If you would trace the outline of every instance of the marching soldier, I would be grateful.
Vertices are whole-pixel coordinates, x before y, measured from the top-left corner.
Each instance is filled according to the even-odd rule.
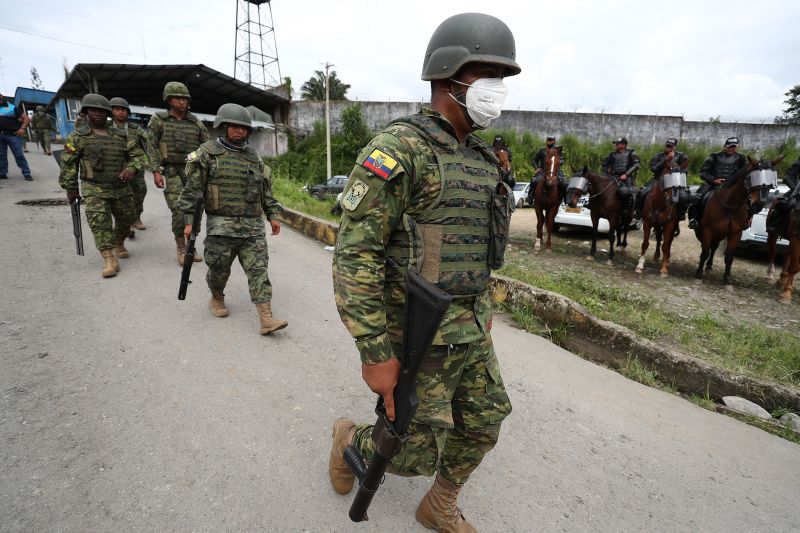
[[[79,196],[78,165],[81,169],[81,191],[83,195],[87,220],[94,236],[96,246],[104,260],[102,277],[114,277],[120,268],[113,252],[120,258],[126,258],[130,256],[124,245],[124,240],[135,217],[133,198],[129,183],[132,178],[145,167],[145,154],[135,138],[109,129],[107,122],[112,111],[109,102],[104,96],[97,94],[86,94],[82,100],[81,109],[87,116],[87,124],[73,131],[67,138],[62,156],[59,183],[66,192],[68,200],[72,202]]]
[[[110,129],[118,131],[125,135],[132,135],[137,143],[145,149],[147,144],[145,131],[138,125],[128,120],[130,112],[130,107],[128,103],[124,98],[119,97],[115,97],[110,100],[112,112],[112,120],[110,124]],[[144,169],[142,169],[131,179],[130,184],[133,194],[136,215],[136,219],[132,227],[139,230],[145,230],[146,228],[141,221],[141,215],[143,211],[143,202],[147,192],[147,189],[144,177]]]
[[[182,211],[176,207],[178,197],[186,181],[185,170],[186,156],[209,138],[207,131],[201,120],[188,111],[191,97],[187,87],[183,83],[172,81],[166,84],[163,93],[163,100],[169,105],[169,112],[158,111],[152,116],[147,128],[148,144],[148,153],[156,187],[164,190],[165,200],[172,214],[172,229],[175,239],[178,264],[183,265],[186,243],[183,231],[184,225]],[[199,254],[194,257],[197,262],[202,260]]]
[[[287,322],[273,318],[271,306],[272,288],[268,275],[268,252],[262,215],[266,215],[271,227],[271,235],[278,235],[281,228],[278,216],[282,208],[271,194],[271,171],[256,151],[246,144],[252,125],[249,112],[240,105],[229,103],[220,107],[213,127],[222,129],[225,135],[206,142],[187,156],[186,171],[187,183],[179,197],[176,207],[184,214],[185,224],[184,235],[188,239],[191,231],[196,197],[202,195],[206,217],[205,261],[208,267],[207,281],[211,294],[209,304],[212,315],[221,318],[227,317],[229,313],[224,301],[224,292],[233,260],[238,257],[248,279],[251,300],[257,308],[261,323],[260,334],[268,335],[287,326]]]
[[[343,213],[333,262],[334,290],[339,314],[360,352],[362,375],[367,385],[385,400],[389,419],[394,419],[393,390],[398,378],[404,295],[404,272],[414,264],[426,278],[454,297],[420,372],[417,393],[421,401],[409,428],[410,436],[392,461],[390,470],[405,475],[436,475],[435,483],[419,504],[415,517],[423,526],[440,531],[476,531],[464,518],[456,504],[460,490],[499,438],[501,422],[511,411],[491,339],[491,307],[488,296],[489,269],[501,265],[507,226],[499,224],[493,234],[490,228],[498,221],[511,218],[506,191],[492,148],[471,132],[484,128],[500,114],[507,90],[502,79],[519,73],[513,35],[506,24],[490,15],[467,13],[448,18],[434,32],[425,55],[421,77],[432,84],[431,106],[414,115],[396,120],[361,150],[342,198]],[[333,489],[343,495],[353,488],[354,476],[342,458],[345,447],[352,444],[368,463],[373,456],[372,426],[341,418],[334,423],[329,473]]]
[[[32,125],[35,131],[38,140],[46,154],[51,156],[51,142],[50,135],[53,130],[52,117],[45,112],[45,108],[40,105],[35,107],[35,112],[32,119]]]
[[[619,187],[619,194],[622,201],[623,209],[623,219],[627,213],[631,213],[633,207],[635,190],[635,182],[636,174],[640,166],[640,161],[634,150],[627,148],[628,142],[625,137],[619,137],[613,141],[616,149],[607,156],[602,165],[603,170],[615,178]]]

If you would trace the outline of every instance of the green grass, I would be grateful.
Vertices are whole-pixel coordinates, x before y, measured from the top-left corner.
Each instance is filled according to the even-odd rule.
[[[330,211],[335,202],[335,198],[320,200],[314,198],[303,188],[305,184],[278,176],[273,176],[272,188],[274,197],[284,206],[303,212],[316,217],[338,223],[340,217],[332,215]]]
[[[609,283],[586,271],[546,272],[519,258],[512,252],[500,274],[564,295],[586,307],[595,316],[627,327],[640,336],[658,342],[670,343],[689,354],[739,374],[768,379],[791,386],[800,386],[800,338],[767,328],[755,322],[741,323],[727,317],[724,322],[705,312],[684,318],[669,310],[662,309],[652,300],[634,293],[614,283]]]

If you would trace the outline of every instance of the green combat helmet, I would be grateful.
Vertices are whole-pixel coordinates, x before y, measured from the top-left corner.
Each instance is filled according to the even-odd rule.
[[[515,41],[512,33],[506,24],[493,16],[477,13],[462,13],[449,18],[440,24],[433,34],[427,48],[424,59],[421,78],[426,81],[449,78],[456,74],[461,67],[470,62],[480,62],[501,65],[507,68],[507,76],[519,74],[522,70],[515,60]]]
[[[166,83],[163,93],[163,99],[166,103],[170,97],[184,97],[191,100],[191,96],[188,89],[185,84],[175,81],[171,81]]]
[[[124,98],[118,97],[113,97],[110,101],[110,105],[112,108],[115,107],[119,107],[124,108],[130,111],[130,107],[128,103]]]
[[[37,105],[35,109],[36,112],[43,113],[45,110],[44,106],[38,105]]]
[[[214,124],[214,128],[218,128],[223,124],[233,124],[245,126],[252,129],[252,123],[250,113],[243,106],[233,103],[226,103],[220,107],[215,118]]]
[[[82,113],[88,108],[92,108],[101,109],[106,111],[110,113],[111,109],[109,102],[107,98],[99,94],[89,93],[84,96],[81,103],[81,107],[80,112]]]

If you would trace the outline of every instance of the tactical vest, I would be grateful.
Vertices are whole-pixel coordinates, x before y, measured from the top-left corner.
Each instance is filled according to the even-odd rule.
[[[52,129],[50,116],[46,114],[40,115],[37,113],[35,113],[32,121],[34,129],[41,130],[48,130]]]
[[[745,157],[738,153],[730,155],[721,152],[714,155],[714,164],[711,173],[715,179],[726,179],[734,175],[739,167],[741,166],[741,161]]]
[[[492,221],[491,214],[492,202],[499,179],[497,161],[489,146],[475,147],[484,158],[480,160],[465,157],[456,140],[447,134],[428,116],[414,115],[391,122],[414,129],[426,140],[435,157],[435,163],[438,167],[437,176],[441,187],[437,201],[424,211],[413,215],[406,214],[401,224],[393,231],[387,251],[386,279],[398,281],[403,278],[409,262],[413,261],[423,276],[451,295],[460,296],[475,296],[484,292],[490,275],[489,260]]]
[[[186,155],[196,149],[201,144],[201,126],[193,115],[187,114],[185,120],[177,120],[170,117],[169,113],[164,111],[155,113],[163,120],[164,126],[163,133],[159,145],[159,149],[162,160],[162,164],[183,165],[186,159]]]
[[[614,175],[623,175],[632,164],[631,157],[631,151],[626,149],[622,152],[613,152],[611,155],[611,170]]]
[[[127,137],[118,133],[110,131],[108,135],[102,136],[94,134],[90,128],[86,127],[77,132],[82,138],[84,144],[81,159],[83,171],[82,180],[123,187],[128,185],[119,179],[120,172],[125,168],[127,157]]]
[[[202,144],[201,149],[209,154],[209,174],[207,183],[205,209],[207,214],[213,216],[242,217],[251,217],[260,218],[262,214],[262,193],[265,179],[263,162],[254,149],[248,147],[242,152],[228,151],[213,139]]]

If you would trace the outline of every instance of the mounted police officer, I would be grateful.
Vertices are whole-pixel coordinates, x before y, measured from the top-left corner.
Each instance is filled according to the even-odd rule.
[[[185,253],[185,244],[183,214],[176,206],[177,199],[185,183],[185,157],[209,138],[207,130],[198,117],[189,112],[191,97],[187,87],[183,83],[172,81],[166,84],[163,93],[163,100],[169,105],[169,112],[158,111],[150,119],[147,130],[148,140],[148,153],[156,187],[164,190],[164,197],[172,215],[172,231],[175,239],[178,264],[182,266]],[[202,261],[201,256],[197,254],[194,261]]]
[[[417,114],[395,120],[360,152],[342,198],[343,213],[333,264],[334,286],[337,308],[360,353],[362,376],[372,391],[383,396],[389,418],[394,419],[393,391],[400,370],[399,349],[402,338],[402,312],[405,304],[404,277],[407,268],[416,267],[424,277],[454,297],[418,376],[419,407],[409,427],[410,437],[392,461],[390,471],[406,475],[437,475],[434,483],[417,508],[416,518],[423,526],[440,531],[474,531],[455,504],[462,486],[497,442],[501,423],[511,410],[490,336],[491,306],[488,296],[490,269],[501,266],[514,198],[501,176],[493,149],[472,132],[485,128],[500,115],[507,90],[502,78],[520,73],[515,57],[515,40],[507,25],[493,16],[468,12],[448,18],[436,29],[427,47],[421,77],[431,83],[431,104]],[[343,460],[344,449],[351,443],[368,463],[373,456],[372,427],[341,418],[334,423],[329,473],[333,489],[343,495],[353,488],[354,476]]]
[[[271,306],[272,288],[268,275],[268,252],[262,215],[267,215],[273,235],[278,235],[281,229],[278,215],[282,209],[271,193],[271,172],[257,152],[246,143],[252,129],[251,115],[243,106],[229,102],[219,108],[213,126],[225,132],[223,136],[205,142],[196,150],[188,154],[185,167],[187,182],[177,201],[177,208],[184,214],[185,222],[184,234],[188,240],[191,231],[196,197],[202,195],[206,216],[205,261],[208,267],[206,279],[211,293],[209,305],[212,314],[219,318],[227,317],[229,313],[224,301],[224,291],[234,259],[238,258],[248,279],[251,300],[256,306],[261,322],[260,334],[266,335],[286,327],[287,321],[273,319]]]
[[[124,98],[118,97],[110,98],[110,104],[112,111],[112,119],[109,125],[109,129],[117,131],[125,135],[133,135],[134,139],[142,148],[146,150],[147,144],[145,130],[135,123],[128,120],[130,112],[130,107],[128,103]],[[144,177],[144,169],[140,169],[130,181],[130,185],[133,193],[136,217],[132,227],[139,230],[145,230],[146,228],[141,221],[141,215],[143,211],[143,202],[147,192],[147,189]]]
[[[663,175],[673,171],[673,169],[685,171],[689,161],[688,156],[682,152],[675,150],[679,140],[675,138],[668,138],[665,142],[664,150],[654,155],[650,162],[650,169],[653,173],[653,178],[637,193],[634,218],[641,219],[641,213],[645,200],[657,181],[661,179]],[[688,192],[686,194],[678,196],[681,200],[678,209],[678,220],[684,220],[689,201]]]
[[[800,188],[798,188],[798,179],[800,172],[800,157],[796,162],[792,164],[783,179],[783,183],[788,187],[788,191],[782,195],[776,198],[772,205],[771,209],[766,221],[766,229],[770,232],[776,232],[782,236],[788,225],[790,213],[796,207],[800,193]]]
[[[120,258],[126,258],[130,255],[124,246],[124,241],[135,218],[135,211],[132,192],[129,183],[136,173],[145,169],[146,157],[137,139],[108,128],[108,119],[112,112],[109,101],[100,94],[87,94],[82,98],[81,109],[87,116],[87,123],[74,131],[67,137],[61,159],[60,186],[65,190],[70,203],[79,197],[78,169],[80,165],[80,190],[83,194],[86,217],[93,234],[96,246],[104,260],[102,277],[114,277],[119,270],[119,264],[113,252]]]
[[[505,142],[504,139],[501,135],[496,135],[492,145],[495,155],[498,159],[501,172],[504,181],[513,189],[516,183],[512,165],[512,154],[511,150]]]
[[[738,153],[739,137],[729,137],[725,142],[723,150],[708,156],[703,163],[700,172],[700,176],[705,182],[700,186],[691,200],[689,229],[696,229],[699,225],[702,216],[704,204],[703,197],[717,186],[721,185],[729,178],[735,175],[737,171],[747,164],[747,157]]]
[[[619,137],[612,141],[616,149],[609,154],[603,162],[602,167],[605,172],[614,177],[617,182],[619,189],[619,194],[622,201],[623,209],[623,219],[626,213],[631,213],[634,204],[635,184],[636,174],[640,166],[640,161],[638,156],[633,149],[628,149],[628,140],[624,137]]]
[[[35,107],[35,112],[31,121],[33,127],[36,133],[36,136],[43,149],[47,155],[51,155],[51,141],[50,136],[53,129],[52,117],[45,112],[44,106],[39,105]]]
[[[531,180],[528,196],[529,204],[533,205],[535,192],[536,187],[540,178],[545,175],[545,168],[546,164],[547,150],[555,148],[556,136],[547,136],[545,147],[540,148],[534,156],[531,162],[535,170],[533,178]],[[566,191],[566,182],[562,171],[559,167],[558,177],[559,185],[562,189],[562,196]],[[559,164],[563,165],[563,155],[561,155]]]

